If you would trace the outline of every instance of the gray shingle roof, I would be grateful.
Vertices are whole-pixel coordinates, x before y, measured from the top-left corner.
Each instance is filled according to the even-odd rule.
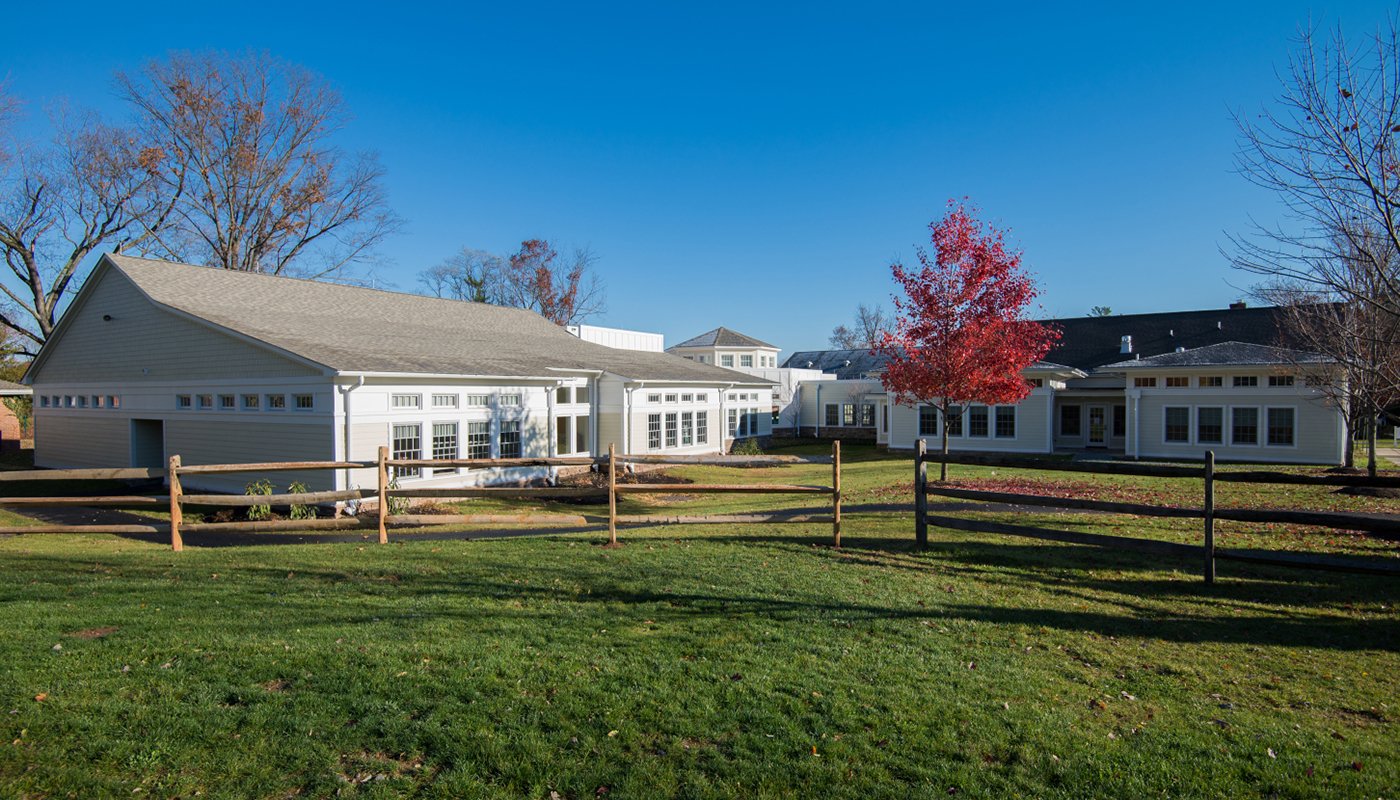
[[[746,347],[780,349],[775,346],[724,327],[719,327],[675,345],[668,349],[687,347]]]
[[[273,346],[335,371],[524,377],[553,376],[561,369],[605,370],[635,380],[735,383],[735,372],[661,353],[615,349],[581,340],[532,311],[320,282],[172,263],[110,254],[107,261],[155,302]],[[739,378],[746,383],[769,384],[759,378]]]
[[[810,368],[833,374],[840,379],[854,379],[883,370],[887,359],[882,355],[874,355],[867,349],[803,351],[793,353],[781,364],[785,368],[803,369]]]
[[[1099,367],[1099,371],[1110,371],[1146,368],[1224,366],[1269,366],[1300,363],[1327,363],[1332,360],[1324,355],[1264,345],[1231,341],[1177,352],[1166,353],[1141,359],[1120,361]]]
[[[0,380],[0,395],[12,396],[15,395],[28,395],[32,394],[32,388],[24,385],[5,380]]]

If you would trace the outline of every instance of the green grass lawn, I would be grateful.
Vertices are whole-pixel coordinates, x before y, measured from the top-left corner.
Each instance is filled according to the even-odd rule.
[[[516,539],[434,542],[395,532],[393,543],[169,549],[114,537],[30,536],[0,542],[0,797],[717,797],[1392,797],[1400,783],[1396,698],[1400,696],[1400,585],[1391,579],[1220,564],[1220,583],[1204,586],[1198,564],[1070,545],[932,529],[930,550],[915,553],[908,514],[852,513],[845,518],[845,549],[832,550],[826,525],[677,526],[623,529],[621,549],[604,548],[599,531]],[[851,447],[844,477],[848,503],[907,503],[910,462]],[[1238,525],[1222,532],[1222,544],[1396,555],[1396,544],[1310,530]],[[1196,541],[1195,522],[1042,512],[1002,516],[1031,524]],[[671,513],[821,504],[811,498],[688,496],[626,499],[623,513]],[[1048,490],[1190,497],[1200,483],[1041,473]],[[1325,491],[1220,485],[1234,503],[1370,509],[1378,502]],[[696,480],[825,482],[829,466],[765,470],[681,469]],[[1025,482],[1036,473],[956,467],[955,478],[976,482]]]

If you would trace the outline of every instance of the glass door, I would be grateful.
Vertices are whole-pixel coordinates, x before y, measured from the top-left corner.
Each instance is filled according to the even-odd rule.
[[[1105,406],[1097,405],[1088,407],[1088,446],[1106,446],[1107,430],[1107,410]]]

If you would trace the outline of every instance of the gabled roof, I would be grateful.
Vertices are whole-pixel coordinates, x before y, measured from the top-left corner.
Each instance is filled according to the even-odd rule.
[[[123,276],[156,304],[336,372],[518,377],[555,377],[566,370],[603,370],[629,379],[727,384],[737,382],[735,372],[662,353],[621,350],[583,341],[531,311],[298,279],[164,262],[110,254],[101,262]],[[739,382],[766,384],[761,378],[739,378]]]
[[[32,391],[31,387],[5,380],[0,380],[0,396],[32,395]]]
[[[840,379],[851,379],[863,377],[869,374],[883,371],[887,359],[882,355],[875,355],[868,349],[843,349],[835,350],[801,351],[793,353],[783,362],[782,367],[793,369],[815,369],[834,374]]]
[[[1132,351],[1145,357],[1171,353],[1182,347],[1193,349],[1228,342],[1278,346],[1287,344],[1281,340],[1282,326],[1274,307],[1261,307],[1055,319],[1046,321],[1061,328],[1061,341],[1047,354],[1046,359],[1088,370],[1132,357],[1121,352],[1122,337],[1131,336]]]
[[[668,350],[690,347],[745,347],[779,349],[776,346],[724,327],[719,327],[672,346]]]
[[[1304,363],[1328,363],[1333,360],[1324,355],[1270,346],[1231,341],[1177,352],[1166,353],[1146,358],[1120,361],[1100,367],[1097,371],[1104,372],[1133,369],[1175,367],[1254,366],[1271,366]]]

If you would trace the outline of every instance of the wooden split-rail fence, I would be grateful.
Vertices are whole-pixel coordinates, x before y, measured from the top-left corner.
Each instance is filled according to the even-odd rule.
[[[1217,519],[1255,523],[1278,523],[1362,531],[1400,541],[1400,518],[1395,515],[1277,509],[1223,508],[1215,504],[1215,484],[1220,482],[1351,487],[1400,488],[1400,476],[1317,475],[1255,470],[1216,471],[1214,453],[1208,451],[1200,467],[1110,462],[1076,462],[996,456],[951,454],[945,459],[951,464],[1152,477],[1198,479],[1202,480],[1202,506],[1182,507],[969,489],[928,481],[927,466],[944,460],[942,455],[927,452],[925,443],[920,439],[915,455],[915,542],[919,548],[927,547],[929,525],[968,532],[1001,534],[1052,541],[1201,559],[1203,579],[1210,584],[1216,580],[1216,559],[1305,568],[1400,576],[1400,562],[1316,553],[1216,547],[1215,526]],[[929,496],[1022,506],[1156,517],[1201,519],[1202,535],[1200,545],[1133,537],[1060,530],[929,513]]]
[[[168,523],[153,518],[150,524],[44,524],[0,527],[0,534],[82,533],[135,534],[168,534],[173,551],[182,551],[185,534],[210,533],[377,529],[379,543],[387,543],[389,528],[502,524],[546,524],[586,528],[598,522],[580,514],[429,514],[393,513],[396,499],[540,498],[549,499],[598,497],[606,493],[608,505],[606,521],[610,544],[617,544],[617,526],[694,523],[830,523],[833,545],[841,545],[841,444],[835,441],[830,457],[711,455],[618,455],[611,445],[607,456],[547,457],[431,460],[390,458],[388,447],[380,447],[376,461],[318,461],[184,465],[179,455],[170,456],[167,468],[65,469],[0,472],[0,485],[29,481],[101,481],[166,479],[167,495],[137,495],[0,497],[0,507],[106,507],[168,510]],[[751,494],[822,495],[830,497],[831,513],[787,512],[687,516],[619,515],[616,505],[619,495],[640,494]],[[625,483],[618,480],[619,465],[699,465],[733,467],[781,466],[807,463],[832,464],[831,485],[723,483],[707,484]],[[184,492],[184,483],[189,476],[350,469],[377,469],[377,488],[274,494],[201,494]],[[401,488],[396,484],[395,469],[494,469],[528,467],[586,467],[607,471],[607,486],[505,486]],[[373,498],[377,504],[376,514],[330,518],[259,520],[228,522],[185,522],[186,507],[240,507],[309,505],[360,501]]]

